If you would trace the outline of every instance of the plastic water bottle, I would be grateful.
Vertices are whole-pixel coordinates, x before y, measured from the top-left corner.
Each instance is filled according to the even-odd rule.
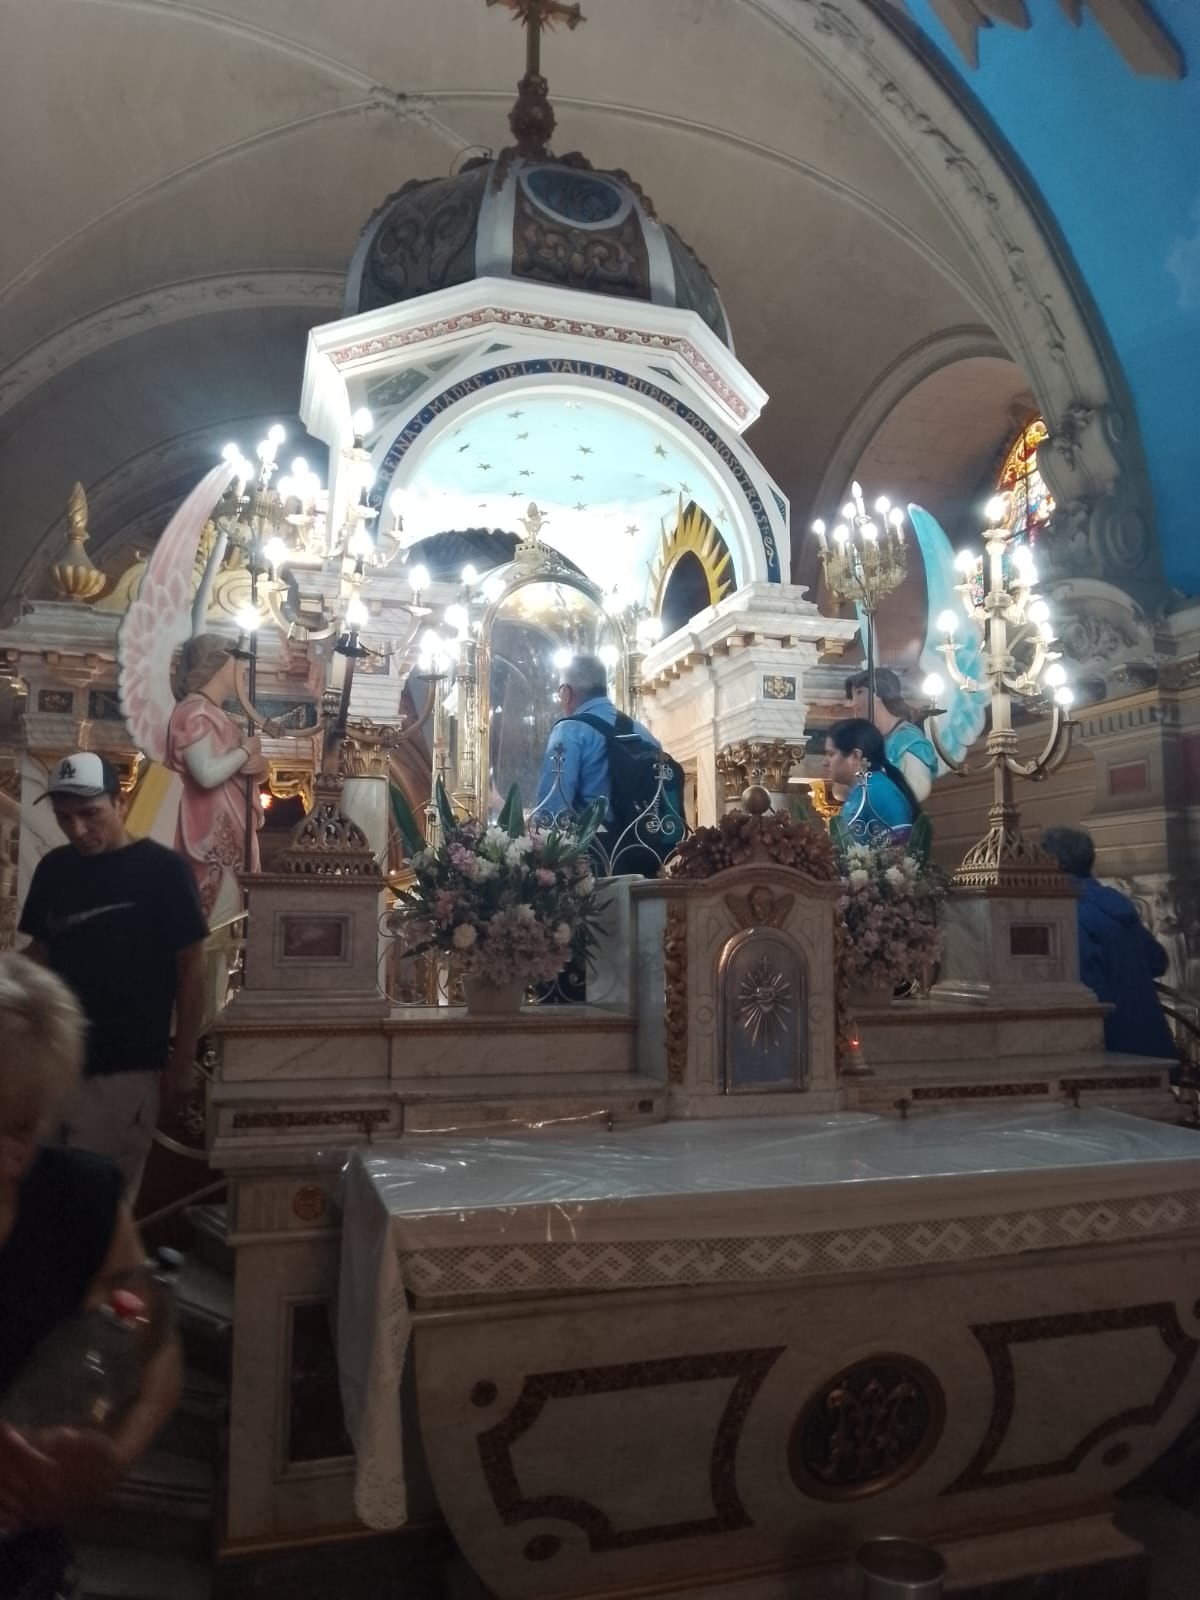
[[[127,1275],[110,1291],[106,1301],[59,1324],[38,1347],[0,1401],[0,1418],[21,1431],[58,1427],[107,1429],[117,1422],[140,1393],[144,1365],[163,1342],[171,1323],[170,1285],[181,1261],[175,1252],[160,1251],[157,1266]]]

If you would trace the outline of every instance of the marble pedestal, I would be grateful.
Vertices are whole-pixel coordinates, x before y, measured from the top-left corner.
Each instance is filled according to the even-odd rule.
[[[258,991],[248,991],[226,1011],[218,1031],[218,1077],[208,1093],[211,1161],[228,1179],[229,1240],[235,1251],[235,1307],[226,1556],[240,1560],[269,1540],[285,1544],[315,1537],[335,1541],[357,1527],[352,1494],[353,1462],[335,1390],[327,1383],[313,1395],[314,1371],[337,1383],[331,1327],[341,1251],[341,1178],[353,1149],[400,1135],[554,1127],[604,1129],[660,1121],[666,1116],[666,1086],[634,1071],[635,1024],[629,1015],[587,1007],[531,1007],[515,1018],[474,1019],[460,1008],[420,1008],[358,1019],[333,1012],[318,1023],[298,1008],[256,1005]],[[319,905],[323,889],[308,894]]]
[[[1179,1112],[1170,1092],[1169,1061],[1106,1053],[1103,1041],[1103,1009],[1088,992],[1088,1004],[1044,1008],[1035,1003],[1005,1007],[971,1002],[905,998],[856,1015],[862,1056],[872,1075],[847,1083],[846,1105],[865,1110],[902,1110],[911,1115],[975,1105],[1027,1103],[1108,1106],[1161,1121],[1176,1121]]]
[[[1094,996],[1079,982],[1076,892],[1063,880],[1063,889],[1018,894],[996,890],[952,889],[938,916],[944,938],[943,970],[933,993],[942,1001],[1004,1006],[1051,1008],[1094,1004]]]
[[[379,986],[379,925],[383,910],[383,885],[378,875],[328,874],[308,876],[294,871],[256,875],[245,879],[248,912],[243,986],[228,1009],[230,1019],[306,1019],[323,1023],[339,1016],[361,1018],[386,1014],[390,1005]]]
[[[830,641],[846,642],[856,633],[856,622],[822,616],[802,586],[750,583],[693,618],[688,625],[657,644],[642,663],[646,721],[672,755],[695,773],[697,823],[713,825],[727,807],[716,776],[718,755],[742,744],[768,750],[803,749],[807,710],[805,679]],[[778,799],[781,804],[786,784],[780,783]]]

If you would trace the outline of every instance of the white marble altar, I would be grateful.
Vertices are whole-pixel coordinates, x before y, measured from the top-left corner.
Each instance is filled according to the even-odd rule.
[[[972,1538],[1014,1524],[1063,1526],[1073,1560],[1112,1552],[1098,1507],[1163,1449],[1200,1401],[1200,1313],[1187,1274],[1200,1222],[1200,1146],[1191,1134],[1102,1110],[952,1114],[905,1120],[857,1115],[669,1125],[597,1136],[416,1141],[356,1154],[347,1179],[340,1315],[344,1396],[359,1452],[357,1507],[372,1526],[395,1526],[406,1517],[403,1439],[416,1414],[397,1398],[406,1361],[434,1492],[466,1556],[498,1596],[581,1595],[826,1563],[873,1533],[902,1531],[957,1552],[957,1575],[968,1581],[1022,1569],[1011,1539],[983,1572]],[[1035,1532],[1042,1567],[1057,1564]]]

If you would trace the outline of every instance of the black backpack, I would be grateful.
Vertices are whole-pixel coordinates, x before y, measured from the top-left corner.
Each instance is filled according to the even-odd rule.
[[[616,852],[612,865],[613,873],[653,876],[682,840],[685,832],[684,775],[678,762],[646,740],[628,716],[618,710],[614,724],[586,712],[562,719],[586,724],[604,737],[608,754],[612,815],[610,848]]]

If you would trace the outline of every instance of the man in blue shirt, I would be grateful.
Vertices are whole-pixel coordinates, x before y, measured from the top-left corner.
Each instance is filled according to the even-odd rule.
[[[569,814],[581,814],[595,799],[603,797],[607,804],[606,823],[612,825],[613,815],[608,749],[604,735],[584,722],[568,720],[583,714],[615,727],[619,713],[608,695],[607,671],[602,661],[594,655],[575,655],[564,670],[558,693],[563,718],[554,725],[548,739],[539,782],[535,815],[548,822]],[[661,749],[659,741],[640,723],[631,722],[632,730],[656,750]],[[556,773],[556,753],[561,751],[561,769]]]
[[[1105,1050],[1178,1061],[1178,1055],[1155,988],[1155,980],[1166,972],[1168,961],[1165,950],[1142,924],[1133,902],[1119,892],[1092,877],[1095,855],[1094,841],[1085,830],[1061,827],[1043,833],[1042,846],[1079,888],[1078,917],[1080,980],[1103,1002],[1115,1007],[1104,1021]]]

